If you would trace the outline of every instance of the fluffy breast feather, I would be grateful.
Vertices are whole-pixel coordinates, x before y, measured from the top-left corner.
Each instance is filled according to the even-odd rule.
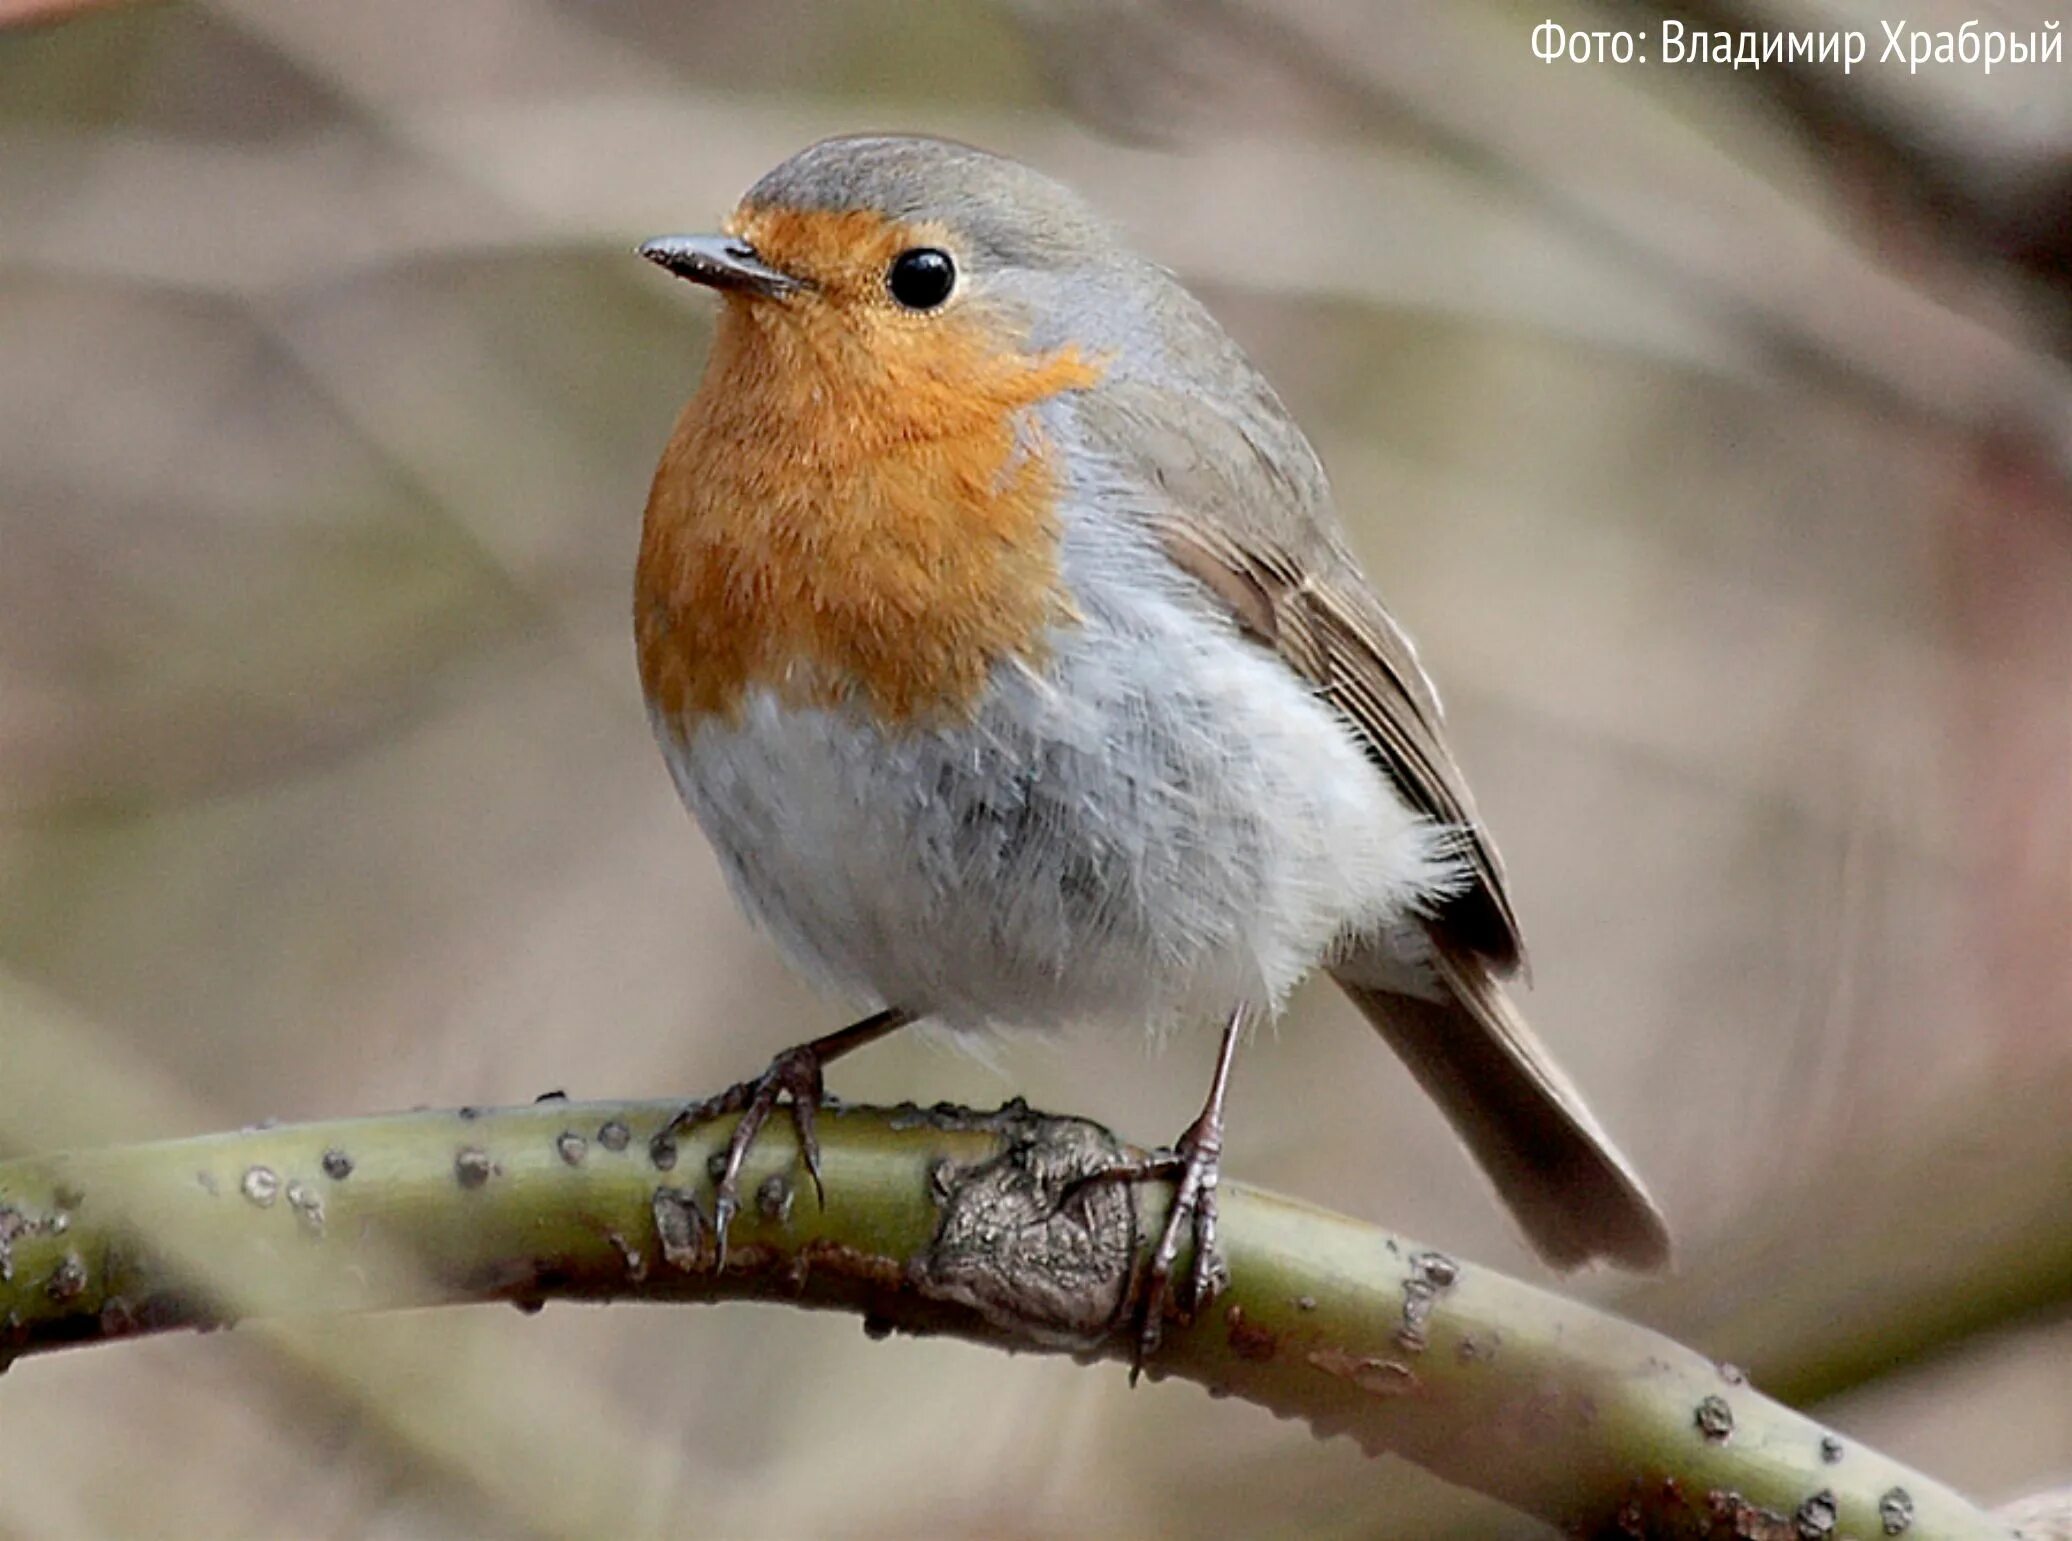
[[[1390,935],[1460,877],[1449,833],[1406,807],[1343,721],[1273,657],[1204,609],[1151,544],[1123,524],[1076,521],[1067,508],[1060,566],[1078,616],[1045,637],[1042,666],[997,665],[967,718],[890,730],[859,702],[799,706],[767,686],[750,689],[732,718],[656,719],[681,791],[720,854],[737,897],[808,974],[863,1003],[899,1004],[958,1028],[1090,1023],[1151,1030],[1182,1020],[1217,1020],[1240,1000],[1269,1010],[1347,936]]]

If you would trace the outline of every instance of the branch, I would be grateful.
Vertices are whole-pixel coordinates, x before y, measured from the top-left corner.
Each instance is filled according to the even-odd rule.
[[[1068,1351],[1085,1360],[1127,1358],[1143,1255],[1170,1199],[1166,1186],[1079,1182],[1127,1149],[1098,1125],[1026,1110],[830,1108],[821,1122],[827,1207],[802,1188],[790,1132],[772,1127],[755,1149],[725,1271],[713,1270],[709,1168],[733,1121],[654,1141],[677,1105],[544,1102],[525,1109],[418,1113],[0,1162],[0,1353],[9,1358],[69,1345],[256,1317],[475,1301],[754,1299],[860,1313],[868,1332],[946,1333],[1011,1350]],[[1954,1494],[1760,1396],[1729,1371],[1648,1331],[1338,1216],[1234,1184],[1223,1189],[1220,1220],[1232,1285],[1202,1321],[1172,1324],[1149,1374],[1178,1376],[1390,1452],[1585,1536],[1760,1537],[1897,1534],[1954,1539],[2007,1534]]]

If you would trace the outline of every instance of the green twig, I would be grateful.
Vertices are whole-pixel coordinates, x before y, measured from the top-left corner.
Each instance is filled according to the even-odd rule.
[[[1126,1359],[1145,1250],[1163,1218],[1167,1188],[1081,1181],[1125,1149],[1098,1125],[1024,1110],[830,1109],[820,1123],[828,1204],[818,1205],[787,1131],[772,1128],[755,1150],[724,1273],[713,1270],[709,1165],[732,1120],[657,1142],[675,1104],[542,1104],[514,1110],[420,1113],[0,1162],[0,1348],[14,1355],[179,1326],[213,1326],[248,1316],[369,1310],[458,1301],[757,1299],[858,1312],[871,1332],[950,1333],[1006,1348]],[[2008,1533],[1954,1494],[1762,1397],[1729,1371],[1651,1332],[1333,1214],[1233,1184],[1222,1189],[1221,1222],[1231,1287],[1199,1321],[1171,1324],[1149,1374],[1177,1376],[1387,1450],[1584,1536],[2003,1537]]]

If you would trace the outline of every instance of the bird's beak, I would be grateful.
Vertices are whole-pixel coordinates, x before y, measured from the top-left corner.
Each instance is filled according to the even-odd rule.
[[[804,287],[803,281],[764,263],[751,245],[737,238],[723,235],[676,235],[653,238],[638,247],[639,254],[683,279],[719,290],[736,291],[768,298],[781,298]]]

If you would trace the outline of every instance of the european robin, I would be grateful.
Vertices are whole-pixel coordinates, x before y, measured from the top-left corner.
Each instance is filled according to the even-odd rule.
[[[764,1074],[684,1114],[741,1113],[715,1206],[723,1242],[748,1145],[787,1095],[810,1167],[823,1065],[916,1019],[956,1031],[1086,1024],[1142,1032],[1200,1019],[1224,1024],[1207,1106],[1154,1169],[1177,1178],[1176,1204],[1150,1266],[1143,1348],[1153,1348],[1185,1227],[1195,1243],[1183,1309],[1203,1306],[1216,1288],[1215,1197],[1226,1082],[1245,1025],[1274,1015],[1305,974],[1326,968],[1438,1102],[1547,1261],[1659,1266],[1669,1247],[1657,1208],[1505,993],[1524,951],[1501,865],[1444,737],[1441,707],[1410,642],[1371,590],[1343,535],[1318,458],[1271,388],[1198,301],[1061,185],[1012,160],[933,138],[867,136],[812,145],[758,181],[717,235],[657,238],[641,254],[722,298],[708,366],[662,457],[647,505],[634,600],[639,667],[655,730],[680,794],[717,852],[736,897],[804,973],[873,1010],[856,1024],[781,1054]]]

